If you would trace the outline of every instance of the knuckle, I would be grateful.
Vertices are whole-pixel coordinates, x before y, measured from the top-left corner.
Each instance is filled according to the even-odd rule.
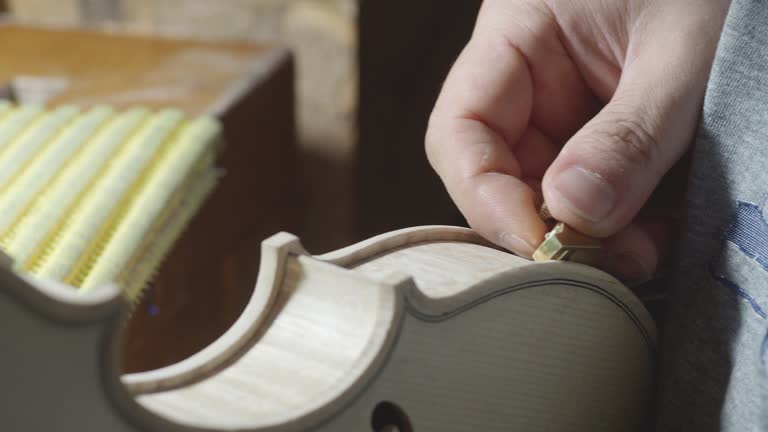
[[[613,138],[621,145],[623,155],[632,163],[638,166],[645,167],[649,167],[656,158],[658,144],[655,136],[645,122],[634,119],[625,119],[617,122],[617,127],[616,132]]]
[[[593,129],[595,145],[604,154],[626,168],[652,169],[659,156],[659,143],[653,128],[648,122],[638,118],[623,117],[619,119],[613,119],[595,124]]]

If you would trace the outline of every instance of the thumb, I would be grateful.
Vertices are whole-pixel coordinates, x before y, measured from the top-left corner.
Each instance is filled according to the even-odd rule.
[[[616,233],[632,221],[665,174],[684,153],[694,134],[707,77],[696,77],[697,73],[678,61],[667,63],[667,68],[660,68],[660,60],[637,58],[634,63],[626,67],[612,99],[601,111],[568,141],[545,175],[542,183],[544,198],[552,214],[582,232],[599,237],[606,237]],[[683,69],[674,70],[676,63]]]

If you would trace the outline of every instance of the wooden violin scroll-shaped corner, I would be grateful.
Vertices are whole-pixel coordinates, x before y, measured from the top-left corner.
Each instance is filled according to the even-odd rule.
[[[281,282],[285,274],[288,256],[299,256],[307,254],[297,237],[288,233],[281,232],[262,242],[260,269],[254,292],[240,317],[226,333],[203,350],[179,363],[163,368],[151,371],[124,375],[121,380],[135,394],[164,391],[195,382],[212,373],[231,359],[239,351],[261,330],[263,325],[273,311],[273,307],[281,289]]]
[[[273,305],[256,332],[245,338],[221,337],[239,343],[228,360],[196,381],[135,395],[139,405],[167,428],[246,431],[459,430],[640,431],[652,385],[656,330],[650,316],[634,295],[611,276],[581,264],[562,262],[533,263],[497,249],[468,229],[449,227],[421,227],[392,232],[316,258],[299,252],[280,255],[281,276],[260,276],[256,293],[268,279],[277,285]],[[261,272],[272,273],[263,263]]]
[[[215,343],[183,364],[145,374],[123,377],[135,392],[138,405],[148,413],[146,427],[186,430],[203,427],[213,430],[309,430],[335,410],[352,403],[371,373],[379,368],[393,342],[403,308],[401,291],[411,280],[394,274],[380,281],[306,255],[298,243],[283,235],[265,241],[259,278],[251,302],[237,323]],[[203,404],[211,409],[201,411]]]
[[[123,376],[121,386],[109,365],[97,359],[109,359],[113,344],[104,342],[105,326],[83,337],[93,342],[90,351],[72,353],[91,360],[81,363],[55,363],[46,376],[76,376],[86,381],[82,398],[99,400],[91,408],[98,430],[184,432],[198,431],[343,432],[349,431],[400,432],[453,430],[470,431],[641,431],[653,385],[656,330],[652,319],[638,299],[614,278],[593,268],[570,262],[532,262],[497,249],[469,229],[450,227],[419,227],[392,232],[325,255],[309,256],[295,237],[282,233],[264,242],[259,277],[250,302],[237,322],[213,344],[186,360],[164,369]],[[41,406],[53,413],[58,399],[71,396],[53,390],[41,402],[15,401],[18,409]],[[78,418],[52,415],[60,430],[86,430]],[[19,305],[1,298],[4,315],[22,321]],[[54,337],[46,339],[52,350],[58,349]],[[13,334],[6,328],[5,342],[12,343]],[[29,329],[37,328],[34,320],[22,322]],[[42,339],[24,339],[26,347]],[[45,381],[34,381],[43,393]],[[16,355],[18,369],[24,355]],[[82,330],[67,328],[74,336]]]

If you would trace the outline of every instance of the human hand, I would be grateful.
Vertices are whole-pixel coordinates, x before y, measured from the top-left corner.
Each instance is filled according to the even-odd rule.
[[[432,113],[426,137],[427,156],[472,228],[493,242],[523,256],[530,256],[545,234],[546,227],[537,214],[543,199],[554,217],[589,235],[605,238],[606,260],[600,266],[622,278],[641,279],[652,276],[670,239],[669,215],[645,205],[664,176],[685,152],[693,138],[717,42],[730,0],[486,0],[483,4],[472,37],[451,70]]]

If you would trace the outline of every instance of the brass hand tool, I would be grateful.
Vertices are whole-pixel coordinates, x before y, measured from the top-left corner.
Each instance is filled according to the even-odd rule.
[[[589,265],[594,265],[598,263],[602,252],[601,240],[587,236],[577,231],[564,223],[554,219],[544,203],[540,210],[539,215],[542,219],[551,226],[551,230],[545,235],[545,239],[532,255],[535,261],[555,260],[576,262]]]

